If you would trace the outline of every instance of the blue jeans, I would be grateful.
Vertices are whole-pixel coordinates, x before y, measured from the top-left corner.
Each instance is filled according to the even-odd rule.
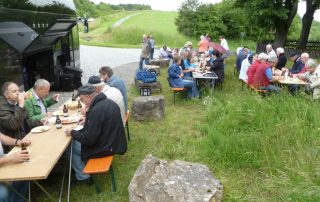
[[[182,81],[184,88],[187,88],[188,90],[188,98],[194,98],[199,97],[199,91],[197,87],[195,82],[192,80],[187,80],[183,79]]]
[[[154,53],[154,48],[151,48],[150,51],[150,55],[149,57],[152,61]]]
[[[10,189],[6,186],[0,183],[0,202],[24,202],[24,199],[22,198],[17,194],[13,191],[9,190]],[[26,181],[15,181],[17,182],[13,182],[10,186],[15,190],[24,196],[26,196],[28,191],[28,182]]]
[[[277,95],[280,91],[280,88],[274,85],[267,85],[269,86],[261,87],[259,88],[262,90],[266,90],[271,93],[276,93]]]
[[[145,64],[148,65],[149,65],[149,58],[144,58],[140,57],[139,68],[139,69],[143,69],[143,60],[145,60]]]
[[[79,141],[75,140],[73,140],[72,151],[72,167],[75,172],[75,176],[78,181],[87,179],[91,176],[90,175],[84,174],[82,171],[85,166],[85,165],[81,158],[81,144]],[[66,151],[66,153],[65,153],[68,157],[69,158],[70,154],[69,156],[70,150],[70,146]]]

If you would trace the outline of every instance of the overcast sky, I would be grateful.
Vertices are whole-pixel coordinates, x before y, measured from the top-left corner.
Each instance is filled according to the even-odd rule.
[[[89,0],[96,3],[103,2],[111,4],[125,4],[129,3],[134,4],[144,4],[149,5],[151,6],[153,10],[172,11],[176,11],[179,7],[183,1],[184,0]],[[299,7],[298,12],[301,17],[305,12],[305,2],[301,3],[299,3]],[[200,0],[200,2],[205,3],[214,3],[221,2],[221,0]],[[320,13],[318,10],[315,15],[315,20],[320,21]]]

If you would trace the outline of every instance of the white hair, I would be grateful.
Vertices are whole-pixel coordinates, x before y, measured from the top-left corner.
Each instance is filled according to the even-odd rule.
[[[309,54],[305,52],[301,54],[301,57],[305,57],[309,58]]]
[[[266,47],[268,49],[272,49],[272,45],[271,44],[267,44]]]
[[[50,87],[50,84],[47,80],[43,79],[37,79],[35,83],[33,88],[36,89],[47,87]]]
[[[280,54],[284,53],[284,48],[280,47],[279,47],[276,49],[276,53]]]
[[[318,66],[316,61],[315,60],[310,58],[307,62],[306,66],[310,68],[316,68]]]

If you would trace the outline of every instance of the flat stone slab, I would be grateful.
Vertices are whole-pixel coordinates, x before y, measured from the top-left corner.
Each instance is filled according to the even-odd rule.
[[[145,65],[144,68],[150,70],[151,69],[155,71],[157,75],[160,75],[160,66],[154,65]]]
[[[161,91],[161,83],[159,81],[152,83],[143,83],[143,81],[137,80],[135,77],[135,85],[139,92],[140,92],[140,89],[143,85],[143,87],[146,86],[150,87],[151,89],[151,94],[156,93],[160,93]]]
[[[150,65],[153,65],[160,66],[160,68],[165,68],[169,67],[170,61],[171,60],[159,59],[155,59],[150,61]]]
[[[221,202],[223,198],[223,187],[217,179],[212,174],[208,167],[204,165],[196,163],[193,163],[177,160],[170,162],[156,158],[149,154],[140,164],[133,177],[128,188],[129,192],[129,202],[205,202]]]
[[[165,101],[164,96],[142,96],[134,98],[132,105],[132,114],[135,119],[139,121],[148,120],[160,119],[164,118],[165,108]]]

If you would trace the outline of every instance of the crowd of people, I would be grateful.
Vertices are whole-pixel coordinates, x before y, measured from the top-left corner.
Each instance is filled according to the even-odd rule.
[[[79,100],[86,106],[81,111],[82,116],[79,122],[84,127],[80,130],[74,130],[70,128],[65,128],[65,134],[73,137],[72,146],[72,167],[74,171],[77,184],[92,184],[90,176],[82,172],[86,162],[93,157],[99,157],[116,154],[122,154],[126,152],[127,148],[127,144],[124,130],[125,120],[125,114],[128,109],[128,102],[125,84],[120,78],[113,74],[112,68],[106,66],[99,69],[100,76],[91,76],[86,84],[78,89]],[[31,129],[48,123],[48,119],[52,116],[52,112],[48,112],[48,107],[58,102],[59,98],[59,93],[49,97],[50,83],[43,79],[38,79],[32,88],[26,92],[21,92],[17,84],[13,82],[5,82],[2,87],[2,91],[3,97],[0,103],[0,167],[9,162],[14,163],[21,163],[29,160],[30,156],[28,150],[23,150],[4,155],[14,146],[29,146],[32,142],[24,137],[31,131]],[[25,196],[28,189],[28,182],[22,181],[18,181],[7,185],[0,182],[0,201],[25,201],[20,195]],[[8,190],[8,186],[20,193]],[[69,153],[70,147],[64,152]]]
[[[224,73],[225,67],[224,60],[229,54],[229,48],[226,39],[222,36],[219,38],[221,43],[220,45],[212,42],[210,37],[207,33],[206,35],[201,35],[200,38],[197,49],[193,49],[193,45],[191,41],[187,41],[183,47],[179,51],[175,50],[172,57],[173,61],[171,65],[168,70],[169,84],[173,87],[182,87],[187,89],[188,93],[188,98],[199,98],[199,92],[198,87],[195,80],[192,75],[192,72],[196,71],[196,69],[204,60],[205,64],[204,65],[207,71],[211,71],[215,73],[218,77],[214,82],[222,84],[224,81]],[[221,46],[220,51],[215,48]]]
[[[320,76],[318,72],[320,68],[316,61],[308,56],[310,55],[305,52],[301,54],[294,52],[290,53],[289,58],[288,58],[293,64],[291,68],[286,67],[287,62],[287,58],[283,47],[279,47],[274,51],[271,44],[266,44],[266,51],[259,54],[250,53],[249,49],[245,47],[237,54],[236,67],[239,72],[239,79],[244,81],[250,86],[273,93],[279,93],[282,89],[277,85],[278,81],[290,78],[303,80],[306,84],[304,87],[307,93],[313,92],[313,99],[319,99],[320,81]],[[288,89],[293,95],[300,89],[301,85],[294,83],[288,85]]]

